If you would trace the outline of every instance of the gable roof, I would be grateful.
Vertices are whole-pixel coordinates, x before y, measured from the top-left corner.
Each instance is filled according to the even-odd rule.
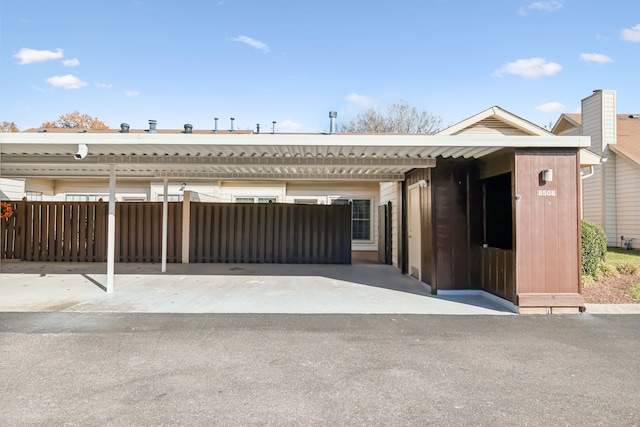
[[[497,106],[494,106],[480,113],[468,118],[436,134],[437,135],[498,135],[521,136],[547,136],[552,135],[552,133]]]
[[[573,129],[581,127],[582,121],[581,114],[562,114],[552,129],[551,132],[557,135],[571,129]]]
[[[640,166],[640,119],[637,115],[617,114],[617,143],[609,145],[609,148],[615,153],[623,156]]]

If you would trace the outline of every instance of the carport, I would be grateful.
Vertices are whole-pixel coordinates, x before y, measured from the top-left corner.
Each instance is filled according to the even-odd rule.
[[[437,202],[436,194],[451,192],[458,179],[469,182],[465,188],[480,188],[471,184],[478,176],[478,171],[485,179],[505,171],[512,173],[511,187],[524,174],[515,159],[526,152],[555,157],[576,158],[579,148],[589,145],[588,137],[558,137],[495,107],[438,135],[358,134],[285,134],[196,131],[191,132],[105,131],[64,132],[56,131],[0,134],[2,155],[1,176],[5,178],[95,179],[108,177],[110,185],[107,257],[107,291],[113,291],[115,236],[115,189],[117,180],[162,180],[166,189],[169,181],[200,180],[344,182],[349,181],[391,183],[397,210],[393,234],[398,260],[398,268],[432,287],[437,292],[468,288],[471,281],[478,281],[486,272],[465,268],[466,280],[453,279],[446,287],[442,278],[447,271],[455,273],[455,262],[448,262],[436,246],[443,241],[437,238],[439,231],[464,241],[450,243],[448,251],[459,252],[459,246],[470,247],[478,244],[471,235],[458,236],[450,230],[457,224],[433,221],[448,215]],[[493,254],[510,267],[499,267],[502,274],[517,276],[519,259],[526,254],[513,247],[508,254]],[[168,201],[163,201],[163,239],[162,272],[166,271],[166,240]],[[508,295],[495,290],[491,292],[518,304],[515,280],[510,280]],[[473,202],[466,205],[467,215],[463,223],[474,222]],[[543,164],[536,163],[525,169],[537,178]],[[414,203],[421,220],[411,222],[410,208]],[[556,163],[561,170],[568,166],[576,175],[578,165]],[[75,156],[86,145],[87,156],[78,160]],[[505,200],[512,200],[513,190],[507,185]],[[413,248],[421,248],[416,262],[412,256]],[[576,189],[580,182],[575,180],[564,184]],[[572,284],[573,293],[579,293],[579,283]],[[577,257],[572,263],[577,271],[580,262]],[[409,241],[415,235],[420,236],[417,244]],[[413,193],[418,199],[406,205]],[[530,219],[537,216],[526,208]],[[467,251],[467,259],[473,257],[472,251]],[[514,224],[513,240],[517,240]],[[449,232],[440,228],[445,224]]]

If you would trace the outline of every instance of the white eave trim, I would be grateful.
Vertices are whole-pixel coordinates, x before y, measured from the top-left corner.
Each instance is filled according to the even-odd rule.
[[[208,135],[200,134],[136,134],[48,133],[1,133],[0,138],[0,145],[8,145],[19,144],[24,146],[24,153],[31,151],[25,147],[45,144],[50,146],[52,153],[56,151],[52,146],[64,145],[69,146],[80,144],[134,146],[141,147],[174,145],[239,147],[248,146],[277,146],[378,147],[489,147],[538,148],[556,147],[561,148],[580,148],[590,146],[590,136],[569,136],[543,135],[521,136],[495,135],[421,135],[381,134],[215,134]]]

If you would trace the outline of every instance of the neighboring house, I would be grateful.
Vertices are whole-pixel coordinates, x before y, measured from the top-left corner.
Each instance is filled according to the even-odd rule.
[[[602,157],[603,162],[591,171],[584,171],[583,188],[583,218],[603,228],[607,236],[608,245],[640,249],[640,118],[638,114],[617,114],[616,109],[616,90],[596,90],[592,95],[582,100],[581,114],[563,114],[556,123],[552,131],[558,135],[583,135],[591,137],[591,145],[588,149],[592,153]]]
[[[36,131],[0,135],[1,160],[0,175],[12,199],[51,200],[64,201],[63,208],[32,221],[29,206],[41,207],[41,203],[15,202],[15,207],[24,207],[21,219],[41,226],[26,229],[26,238],[16,219],[6,228],[28,250],[17,253],[18,258],[26,253],[56,261],[58,255],[48,249],[67,251],[70,246],[58,243],[78,230],[83,251],[91,245],[101,248],[99,261],[107,261],[107,289],[113,284],[113,265],[116,249],[160,253],[160,234],[172,238],[173,262],[197,262],[200,247],[215,253],[216,247],[202,240],[211,236],[222,249],[234,247],[238,254],[255,244],[258,234],[249,230],[269,230],[257,247],[291,250],[292,245],[306,246],[327,230],[339,230],[340,248],[374,253],[380,248],[401,273],[412,275],[432,293],[463,292],[485,293],[524,310],[576,310],[584,304],[580,294],[579,151],[590,144],[588,136],[558,136],[500,108],[494,106],[435,135],[379,134],[282,134],[201,130],[169,131],[151,129],[134,131],[128,128],[79,132],[72,130]],[[86,221],[75,222],[86,207],[78,201],[109,200],[108,215],[102,207],[91,220],[109,231],[92,240],[81,230]],[[138,211],[145,212],[145,205],[133,203],[119,204],[130,216],[116,214],[115,201],[166,202],[151,214],[152,220],[125,229]],[[340,211],[339,220],[314,220],[316,211]],[[297,230],[309,237],[282,245],[286,233]],[[75,212],[69,233],[56,232],[67,225],[66,211]],[[132,230],[145,237],[119,246]],[[293,211],[284,222],[272,212]],[[327,209],[319,205],[352,205],[350,212],[340,206]],[[72,250],[80,240],[70,240]],[[341,241],[352,239],[350,248]],[[277,206],[255,206],[272,202]],[[326,244],[334,248],[336,239]]]

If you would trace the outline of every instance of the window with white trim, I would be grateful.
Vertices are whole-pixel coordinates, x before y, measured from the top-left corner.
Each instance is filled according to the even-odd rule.
[[[276,203],[277,201],[277,197],[235,197],[234,201],[237,203]]]
[[[25,194],[27,201],[42,201],[43,199],[43,194],[42,192],[34,191],[26,191]]]
[[[90,201],[108,201],[108,195],[102,195],[80,194],[68,194],[66,195],[65,196],[65,200],[68,201],[83,201],[81,202]]]
[[[179,202],[183,200],[183,196],[179,194],[168,194],[167,197],[167,201],[170,202]],[[164,194],[158,194],[157,197],[157,201],[164,201]]]
[[[351,203],[352,207],[352,240],[357,240],[372,241],[372,233],[371,226],[372,228],[371,199],[358,199],[338,198],[332,200],[330,204],[339,205],[346,205]]]

